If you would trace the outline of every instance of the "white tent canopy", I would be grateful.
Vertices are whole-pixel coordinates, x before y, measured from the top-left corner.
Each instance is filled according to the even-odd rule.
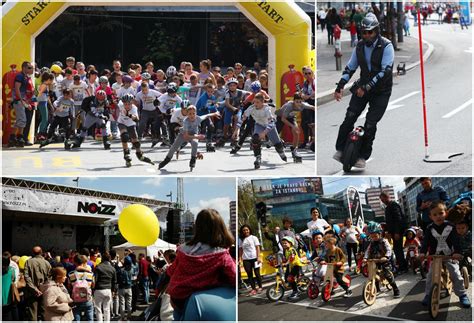
[[[120,245],[112,247],[112,249],[116,250],[119,254],[123,255],[125,249],[129,249],[137,253],[143,252],[148,256],[152,257],[157,256],[158,250],[163,252],[169,249],[176,250],[176,245],[172,244],[158,238],[152,245],[145,247],[141,246],[137,246],[129,242],[124,243]]]

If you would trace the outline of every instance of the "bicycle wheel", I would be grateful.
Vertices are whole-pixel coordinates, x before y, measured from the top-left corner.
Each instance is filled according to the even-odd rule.
[[[466,267],[462,267],[461,272],[463,277],[464,283],[465,290],[466,289],[470,288],[469,287],[469,273],[467,268]]]
[[[278,284],[274,284],[274,285],[268,288],[266,294],[268,299],[272,301],[277,301],[281,299],[283,297],[284,293],[284,289],[281,285],[279,286],[276,285]]]
[[[368,280],[364,285],[363,292],[363,298],[365,303],[370,306],[374,304],[376,299],[376,287],[372,280]]]
[[[306,292],[310,283],[310,279],[305,276],[302,276],[304,277],[299,278],[297,285],[298,290],[301,292]]]
[[[322,298],[324,302],[328,302],[329,301],[331,297],[331,293],[330,282],[328,281],[323,285],[322,290]]]
[[[432,286],[430,293],[430,299],[429,310],[431,318],[434,319],[436,318],[439,312],[439,285],[435,282]]]
[[[343,156],[343,171],[347,173],[351,171],[351,167],[352,168],[357,156],[355,155],[359,152],[356,151],[356,147],[355,143],[348,143],[344,151]]]
[[[319,289],[318,285],[314,282],[310,282],[307,289],[307,294],[310,299],[316,299],[319,295]]]

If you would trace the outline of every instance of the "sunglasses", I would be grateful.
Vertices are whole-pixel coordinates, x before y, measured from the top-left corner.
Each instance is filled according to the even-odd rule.
[[[34,68],[32,66],[28,66],[27,68],[28,70],[32,70]]]
[[[374,33],[375,32],[371,30],[369,31],[363,31],[362,33],[363,35],[367,34],[371,34],[370,35]]]
[[[304,75],[312,75],[312,73],[310,72],[305,72]]]

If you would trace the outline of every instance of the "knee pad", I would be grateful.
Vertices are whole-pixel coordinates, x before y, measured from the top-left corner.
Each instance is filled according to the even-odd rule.
[[[289,283],[291,283],[295,282],[295,276],[293,275],[289,275],[287,280],[288,280]]]
[[[121,142],[123,143],[127,143],[130,139],[130,137],[127,131],[126,131],[122,133],[121,132],[120,138],[121,136]]]
[[[132,144],[135,149],[139,149],[141,146],[140,142],[136,141],[137,142],[133,142]]]

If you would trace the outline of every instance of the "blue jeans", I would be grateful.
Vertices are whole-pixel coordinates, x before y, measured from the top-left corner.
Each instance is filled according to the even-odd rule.
[[[150,294],[149,289],[149,278],[147,277],[140,279],[140,289],[144,297],[144,301],[147,303],[149,303],[149,298]]]
[[[94,318],[94,306],[92,301],[88,301],[90,302],[80,303],[75,303],[75,306],[73,310],[74,317],[74,321],[80,322],[82,317],[83,321],[93,322]]]
[[[174,316],[174,320],[193,321],[236,321],[236,312],[235,305],[236,299],[235,292],[235,288],[225,287],[219,287],[212,289],[206,290],[193,293],[186,302],[185,308],[182,310],[175,309],[173,316]]]

